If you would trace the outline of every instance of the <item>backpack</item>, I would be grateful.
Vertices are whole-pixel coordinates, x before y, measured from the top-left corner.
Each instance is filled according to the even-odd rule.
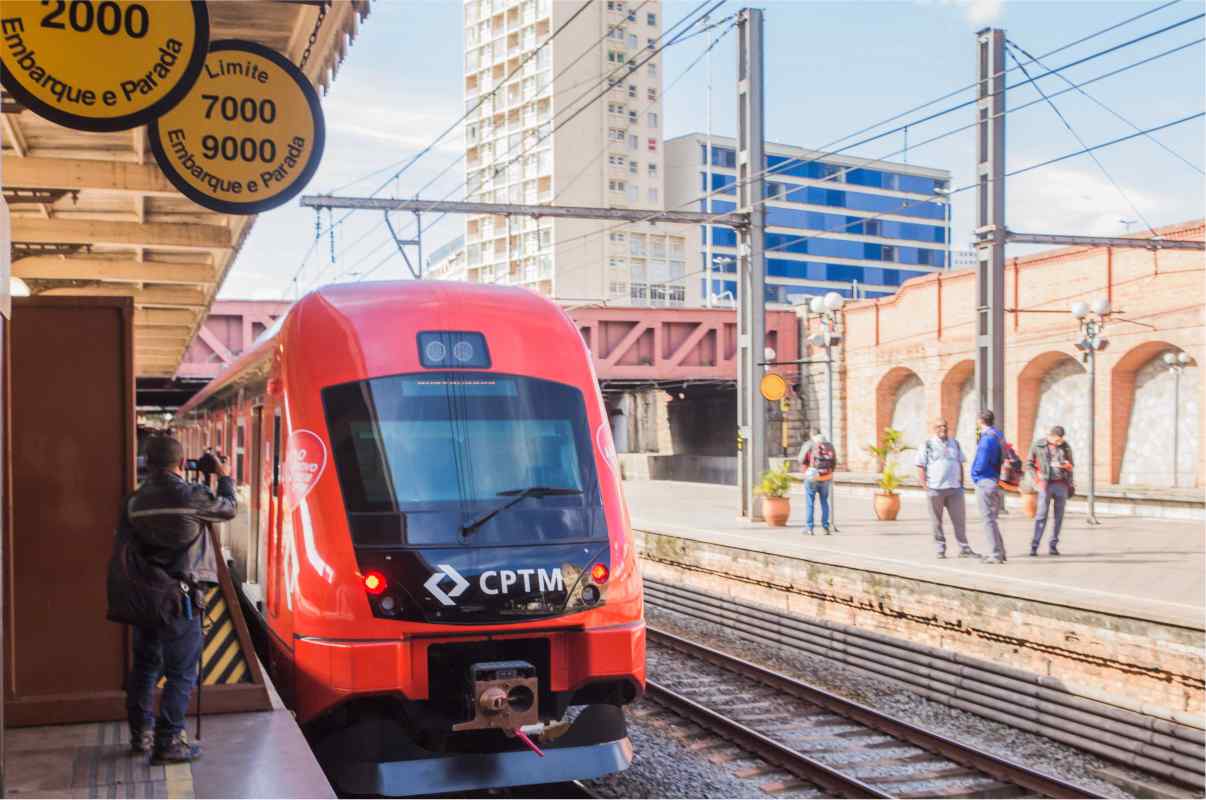
[[[1012,444],[1005,442],[1002,447],[1002,463],[998,485],[1008,490],[1017,490],[1023,474],[1023,464]]]
[[[171,575],[160,566],[147,559],[129,527],[121,526],[116,532],[113,551],[108,567],[106,583],[107,597],[107,610],[106,617],[109,621],[141,627],[159,628],[170,624],[180,616],[182,609],[183,590],[181,581]]]
[[[827,442],[817,442],[812,451],[812,466],[821,474],[832,472],[834,468],[836,459],[833,447]]]

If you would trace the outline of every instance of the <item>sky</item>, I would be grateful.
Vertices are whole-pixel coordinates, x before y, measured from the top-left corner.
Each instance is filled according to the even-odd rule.
[[[815,2],[765,2],[766,134],[770,141],[832,151],[857,143],[848,135],[971,84],[975,79],[975,31],[992,25],[1048,68],[1059,67],[1202,13],[1204,3],[1185,0],[1046,58],[1044,54],[1164,3],[928,0]],[[463,113],[461,0],[377,0],[323,102],[328,137],[321,166],[304,193],[369,194],[432,142]],[[1095,152],[1105,170],[1084,155],[1008,179],[1006,193],[1007,224],[1014,231],[1114,235],[1203,218],[1206,127],[1200,118],[1147,137],[1141,137]],[[1010,73],[1006,121],[1007,171],[1083,149],[1076,136],[1091,146],[1202,111],[1206,104],[1204,46],[1200,43],[1087,86],[1052,98],[1071,131],[1018,70]],[[356,212],[315,242],[315,214],[295,201],[259,216],[221,290],[222,298],[291,299],[321,284],[341,280],[401,278],[408,274],[379,212]],[[688,69],[723,26],[663,51],[663,134],[667,138],[706,129],[707,61]],[[909,127],[907,162],[950,170],[954,189],[973,183],[975,132],[973,128],[919,147],[917,143],[974,122],[973,106]],[[462,154],[460,125],[386,187],[380,196],[462,197],[463,165],[455,164],[429,188],[423,188]],[[1073,82],[1084,81],[1204,37],[1201,19],[1062,71]],[[729,31],[711,53],[712,130],[715,135],[735,135],[735,31]],[[952,221],[954,247],[969,248],[975,223],[972,190],[954,196]],[[904,134],[897,132],[841,152],[859,158],[903,160]],[[424,233],[425,254],[461,233],[462,220],[451,215]],[[696,7],[698,2],[665,1],[663,26],[672,24]],[[969,90],[906,117],[910,121],[973,98]],[[1069,87],[1057,75],[1037,80],[1048,96]],[[413,234],[413,218],[398,214],[393,223],[400,235]],[[731,0],[713,18],[728,16],[742,6]],[[1024,254],[1036,248],[1016,244],[1008,254]],[[875,128],[860,140],[897,126],[898,122]]]

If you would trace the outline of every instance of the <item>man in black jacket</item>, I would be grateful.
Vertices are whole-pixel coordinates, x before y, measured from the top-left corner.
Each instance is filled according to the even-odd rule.
[[[133,628],[133,664],[126,688],[132,749],[136,752],[152,752],[152,764],[190,762],[200,757],[200,746],[189,742],[184,731],[186,709],[198,675],[198,663],[203,644],[202,622],[205,589],[218,582],[217,563],[209,531],[210,522],[232,519],[236,513],[235,487],[221,459],[207,459],[218,476],[217,497],[206,487],[184,481],[184,451],[179,441],[169,436],[157,436],[147,441],[146,456],[149,476],[125,503],[120,524],[130,530],[145,556],[181,582],[181,613],[169,626]],[[153,714],[153,690],[162,675],[165,679],[157,722]]]

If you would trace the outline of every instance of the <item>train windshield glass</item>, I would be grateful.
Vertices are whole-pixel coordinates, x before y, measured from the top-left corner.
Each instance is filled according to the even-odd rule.
[[[356,545],[516,544],[596,538],[606,536],[582,392],[571,386],[533,378],[485,373],[426,373],[378,378],[326,388],[323,399],[345,505]],[[533,493],[485,521],[467,539],[461,527],[530,486],[566,491]]]

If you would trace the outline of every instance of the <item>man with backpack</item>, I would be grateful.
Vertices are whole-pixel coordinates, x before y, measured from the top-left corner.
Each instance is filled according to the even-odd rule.
[[[137,753],[152,752],[152,764],[185,763],[200,758],[200,746],[189,742],[185,733],[185,713],[196,681],[203,642],[202,622],[206,589],[218,582],[217,564],[209,531],[210,522],[232,519],[236,513],[236,495],[223,458],[207,454],[203,468],[218,474],[217,496],[204,486],[184,481],[184,451],[178,440],[162,434],[149,439],[145,450],[149,476],[123,505],[114,556],[109,573],[109,619],[133,625],[133,662],[127,685],[127,704],[131,749]],[[166,677],[157,721],[153,714],[153,691],[161,676]]]
[[[984,564],[1002,564],[1007,560],[1004,543],[997,520],[1002,494],[998,482],[1004,457],[1003,437],[994,426],[995,417],[992,411],[987,409],[980,412],[977,421],[980,435],[971,470],[971,477],[975,486],[978,509],[984,525],[988,555],[982,556]]]
[[[1029,556],[1036,556],[1044,534],[1051,504],[1054,500],[1055,519],[1048,551],[1049,555],[1060,556],[1058,545],[1067,499],[1074,491],[1072,479],[1073,461],[1071,447],[1064,438],[1065,432],[1063,427],[1058,425],[1051,428],[1047,437],[1036,441],[1032,446],[1027,463],[1028,468],[1032,470],[1038,492],[1034,531]]]
[[[807,507],[806,520],[806,527],[808,535],[814,535],[814,519],[815,501],[819,496],[822,516],[822,526],[825,534],[830,536],[830,508],[829,501],[831,485],[836,462],[836,454],[833,446],[819,429],[802,448],[800,458],[801,465],[804,472],[804,483]]]
[[[948,435],[949,426],[945,419],[937,419],[934,424],[934,435],[918,451],[916,462],[921,483],[926,489],[929,514],[939,559],[946,559],[946,542],[942,521],[944,510],[949,515],[960,550],[959,558],[978,557],[968,543],[965,528],[965,503],[963,483],[963,466],[966,460],[958,441]]]

